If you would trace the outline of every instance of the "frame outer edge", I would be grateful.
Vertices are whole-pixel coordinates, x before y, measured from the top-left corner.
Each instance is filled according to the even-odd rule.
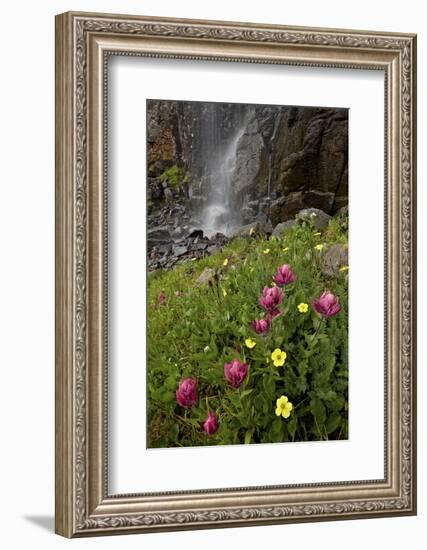
[[[58,534],[68,537],[134,532],[210,528],[277,523],[401,515],[413,515],[416,511],[416,365],[415,331],[416,313],[415,211],[416,143],[416,35],[349,30],[319,29],[318,35],[313,28],[268,26],[235,22],[219,22],[68,12],[56,17],[56,382],[56,407],[55,412],[56,434],[56,490],[55,529]],[[123,514],[94,515],[90,499],[92,471],[88,464],[91,441],[87,416],[93,409],[88,382],[88,371],[92,372],[87,346],[87,305],[88,247],[89,243],[87,210],[90,200],[88,196],[87,118],[90,114],[86,110],[87,78],[85,33],[140,34],[140,26],[148,36],[177,36],[187,39],[208,39],[266,43],[308,44],[346,49],[393,51],[408,54],[402,75],[406,84],[405,90],[400,85],[398,96],[404,92],[404,103],[399,102],[396,111],[401,118],[405,104],[404,133],[408,146],[406,150],[407,171],[399,170],[399,202],[404,198],[406,202],[400,208],[398,234],[405,220],[405,241],[399,233],[399,270],[403,258],[407,263],[404,278],[399,277],[399,291],[405,291],[406,315],[399,315],[399,334],[404,321],[407,336],[401,374],[405,376],[406,415],[399,414],[401,433],[398,444],[405,443],[405,454],[399,454],[399,461],[405,460],[404,471],[399,472],[399,488],[405,492],[380,500],[367,499],[326,503],[305,503],[299,506],[283,506],[227,509],[170,511],[138,514],[130,508]],[[402,293],[397,307],[402,307]],[[228,29],[217,29],[221,24]],[[405,473],[405,484],[400,480]]]
[[[73,83],[74,79],[72,54],[74,49],[72,28],[73,18],[68,14],[55,16],[55,117],[55,289],[55,471],[55,533],[70,538],[74,532],[74,430],[73,407],[74,392],[73,375],[73,281],[74,277],[73,260],[74,227],[73,220],[74,195],[73,190],[73,157],[74,153],[73,138],[73,119],[74,115],[73,92]]]
[[[410,92],[411,98],[411,149],[410,160],[412,169],[411,172],[412,177],[410,182],[411,190],[411,239],[412,239],[410,252],[412,272],[411,287],[411,302],[412,306],[411,325],[411,372],[412,376],[411,395],[412,401],[411,405],[412,415],[412,453],[411,460],[412,466],[411,479],[412,483],[411,490],[413,515],[417,515],[417,400],[417,34],[411,38],[411,88]]]

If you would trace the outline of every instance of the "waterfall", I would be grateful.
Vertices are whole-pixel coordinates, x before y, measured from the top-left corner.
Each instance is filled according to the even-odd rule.
[[[202,187],[205,198],[205,203],[200,215],[199,223],[205,235],[210,236],[216,233],[230,234],[239,222],[233,199],[233,176],[236,166],[236,155],[239,141],[245,130],[245,116],[240,117],[240,123],[227,132],[226,139],[220,126],[219,109],[218,104],[207,104],[204,115],[202,135],[203,147],[204,167],[202,181]]]

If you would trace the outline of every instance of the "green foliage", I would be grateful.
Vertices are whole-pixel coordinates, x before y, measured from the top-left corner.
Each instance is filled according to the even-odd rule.
[[[171,187],[177,188],[181,184],[187,184],[189,180],[188,171],[182,166],[174,165],[162,173],[159,178],[162,183],[167,182]]]
[[[335,242],[347,243],[347,226],[333,219],[323,233],[318,232],[309,221],[305,221],[286,231],[282,238],[235,238],[221,253],[180,265],[171,271],[157,271],[148,276],[148,446],[156,447],[342,439],[348,438],[348,271],[342,271],[334,279],[326,279],[321,270],[322,254]],[[271,286],[277,267],[289,263],[297,277],[295,282],[286,286],[280,316],[274,319],[271,329],[265,336],[258,335],[250,327],[251,320],[263,318],[263,312],[258,302],[263,286]],[[339,297],[342,309],[336,317],[322,320],[313,310],[310,303],[327,288]],[[198,381],[198,403],[187,411],[176,403],[175,391],[184,377],[195,377]],[[239,389],[230,388],[224,377],[224,364],[235,358],[249,365],[249,374]],[[218,414],[219,430],[209,437],[201,427],[210,410]],[[287,419],[275,415],[276,401],[284,394],[294,406]],[[197,285],[196,280],[205,267],[213,268],[216,274],[210,285]],[[287,352],[285,366],[275,367],[270,355],[276,347]],[[300,313],[297,307],[301,302],[309,305],[307,313]],[[248,337],[257,343],[252,350],[244,343]],[[165,293],[166,303],[159,299],[159,293]],[[314,248],[323,243],[322,251]]]

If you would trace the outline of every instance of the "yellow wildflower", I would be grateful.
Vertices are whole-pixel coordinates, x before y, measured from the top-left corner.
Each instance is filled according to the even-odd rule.
[[[308,309],[308,304],[306,303],[299,303],[297,307],[299,312],[302,313],[307,313]]]
[[[227,266],[228,264],[228,260],[229,262],[228,258],[225,258],[223,262],[223,266]]]
[[[321,251],[324,247],[324,245],[323,244],[319,244],[314,247],[317,251]]]
[[[276,400],[276,408],[275,412],[277,416],[281,416],[284,418],[288,418],[290,415],[291,410],[292,412],[293,407],[292,403],[290,403],[287,396],[283,395],[281,397]]]
[[[266,248],[268,249],[263,250],[264,255],[265,254],[269,254],[270,250],[271,249]]]
[[[245,341],[245,345],[250,349],[252,349],[256,346],[256,342],[250,338],[247,338]]]
[[[345,271],[348,271],[349,270],[349,266],[343,266],[338,270],[343,272]]]
[[[224,297],[228,296],[227,295],[227,292],[225,288],[222,288],[222,292]]]
[[[280,348],[276,348],[271,354],[271,358],[273,361],[274,366],[279,367],[279,366],[283,366],[286,360],[287,356],[286,352],[281,350]]]

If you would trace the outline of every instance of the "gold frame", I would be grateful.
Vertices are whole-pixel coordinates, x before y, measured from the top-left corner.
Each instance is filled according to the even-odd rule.
[[[66,537],[310,521],[416,514],[416,334],[415,191],[416,35],[409,34],[289,27],[229,22],[203,21],[70,12],[56,16],[56,511],[56,532]],[[265,63],[280,63],[307,66],[361,68],[385,71],[386,254],[385,277],[386,284],[385,439],[385,477],[381,480],[288,486],[132,495],[107,495],[106,411],[105,264],[105,176],[106,58],[112,54]]]

